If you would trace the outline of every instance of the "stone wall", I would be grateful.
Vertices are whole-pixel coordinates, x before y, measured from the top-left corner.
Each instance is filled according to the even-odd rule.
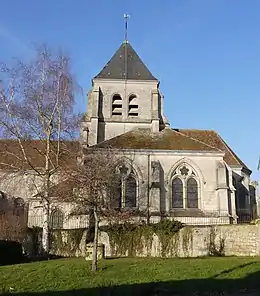
[[[129,80],[127,84],[127,90],[125,87],[125,80],[112,80],[94,79],[94,84],[88,96],[88,108],[86,121],[81,125],[81,135],[86,141],[86,137],[88,137],[88,144],[93,145],[95,144],[119,135],[135,128],[151,128],[153,119],[159,120],[159,117],[163,117],[163,107],[161,101],[163,100],[159,98],[158,81],[139,81]],[[128,116],[128,108],[129,96],[133,94],[137,96],[138,112],[138,116],[134,117]],[[112,116],[112,99],[115,94],[120,95],[122,99],[122,115],[116,115]],[[83,131],[87,126],[89,130],[89,137]],[[102,120],[105,124],[101,124]]]
[[[0,240],[9,240],[21,242],[23,241],[23,239],[27,232],[27,226],[28,208],[22,199],[16,198],[8,198],[0,190]]]
[[[212,256],[260,256],[260,224],[243,224],[245,225],[199,226],[185,227],[176,234],[171,237],[164,247],[158,236],[153,235],[149,241],[143,240],[141,249],[136,246],[137,249],[134,255],[140,257],[160,257],[164,256],[169,257],[189,257]],[[73,230],[55,230],[51,235],[51,242],[50,246],[52,255],[68,257],[89,257],[89,253],[92,245],[87,244],[87,231],[83,229],[77,229]],[[127,249],[124,253],[120,252],[120,247],[113,243],[106,232],[100,232],[99,244],[104,246],[104,257],[118,256],[122,257],[131,255]],[[35,252],[35,248],[31,230],[25,248],[28,254]],[[40,246],[41,233],[38,233],[38,246]]]
[[[86,256],[87,244],[86,245],[87,237],[87,229],[69,229],[67,230],[50,230],[50,254],[53,255],[63,257],[82,257]],[[27,235],[24,239],[23,244],[26,253],[31,257],[36,257],[41,255],[42,249],[42,229],[38,227],[34,227],[32,228],[28,228]]]
[[[232,225],[210,226],[185,227],[178,233],[173,236],[171,241],[167,244],[166,256],[169,257],[175,256],[182,257],[215,256],[253,256],[260,255],[260,224],[246,224],[244,225]],[[147,256],[158,257],[162,256],[163,248],[162,244],[157,236],[154,234],[151,245],[144,243],[142,250],[138,250],[136,256]],[[118,246],[112,244],[107,233],[103,232],[100,235],[100,243],[105,244],[105,256],[115,256],[113,255],[125,256],[129,255],[127,250],[124,254],[120,254]]]

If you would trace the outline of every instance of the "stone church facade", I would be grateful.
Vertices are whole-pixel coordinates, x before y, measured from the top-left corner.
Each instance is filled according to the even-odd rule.
[[[124,151],[123,156],[124,162],[128,168],[129,180],[136,187],[134,196],[127,196],[127,190],[123,191],[120,197],[119,206],[123,207],[133,199],[132,206],[141,209],[149,209],[150,214],[155,220],[163,214],[169,217],[175,217],[184,222],[195,223],[206,220],[216,223],[220,219],[229,223],[236,223],[241,212],[251,213],[256,201],[252,195],[253,189],[250,180],[251,170],[245,165],[218,134],[211,130],[191,130],[171,128],[169,123],[164,114],[163,97],[159,88],[159,82],[149,70],[128,42],[124,42],[97,76],[92,80],[92,88],[88,95],[88,110],[81,124],[81,139],[83,147],[94,146],[100,148],[113,147]]]
[[[111,147],[117,149],[121,173],[125,174],[119,195],[115,199],[115,207],[136,209],[148,212],[151,221],[157,221],[162,217],[174,218],[188,224],[226,224],[239,222],[241,215],[257,216],[257,200],[255,196],[256,189],[250,181],[251,170],[243,163],[227,144],[216,132],[211,130],[181,129],[170,128],[170,124],[164,114],[163,97],[160,91],[159,82],[149,70],[128,42],[123,42],[111,59],[92,81],[92,88],[88,94],[88,105],[87,112],[80,123],[80,145],[84,148],[94,147],[100,149]],[[41,226],[41,218],[42,212],[39,200],[34,197],[33,190],[26,187],[30,183],[25,181],[22,187],[17,193],[14,178],[0,184],[0,190],[29,201],[29,226]],[[86,226],[87,222],[86,217],[70,217],[71,205],[60,204],[53,206],[53,218],[55,213],[62,217],[62,221],[56,228],[72,228]]]

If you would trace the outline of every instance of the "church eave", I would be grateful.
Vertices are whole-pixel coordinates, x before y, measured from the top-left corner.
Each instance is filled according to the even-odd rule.
[[[133,148],[121,148],[119,151],[118,148],[115,148],[116,151],[117,149],[117,153],[120,154],[120,152],[134,152],[147,155],[147,153],[166,154],[172,153],[174,154],[197,155],[206,156],[213,155],[217,157],[223,157],[225,153],[224,152],[205,150],[204,151],[198,150],[180,150],[160,149],[155,149],[149,148],[145,149]],[[88,151],[92,149],[94,151],[96,150],[105,151],[108,149],[113,149],[113,147],[104,148],[104,147],[101,148],[94,145],[93,146],[87,147]]]
[[[124,79],[114,79],[106,78],[94,77],[92,80],[92,82],[105,82],[114,83],[112,82],[119,83],[117,82],[125,83],[126,80]],[[132,79],[127,79],[128,84],[129,83],[138,84],[138,83],[142,84],[147,83],[147,84],[156,83],[160,83],[160,81],[156,79],[152,80],[148,80]]]

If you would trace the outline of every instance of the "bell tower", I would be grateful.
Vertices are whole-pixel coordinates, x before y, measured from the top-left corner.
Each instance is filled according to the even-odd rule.
[[[81,136],[82,142],[91,146],[129,131],[136,128],[145,128],[149,129],[153,132],[158,132],[164,128],[168,124],[167,120],[163,114],[163,98],[159,89],[159,82],[153,75],[140,58],[127,39],[127,16],[125,21],[126,27],[125,40],[102,70],[92,79],[92,88],[88,94],[88,110],[81,123]]]

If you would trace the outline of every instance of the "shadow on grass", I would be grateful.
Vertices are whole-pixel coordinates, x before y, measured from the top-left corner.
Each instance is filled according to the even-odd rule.
[[[260,271],[252,273],[241,279],[217,279],[224,275],[226,276],[230,273],[256,263],[257,262],[251,262],[249,263],[240,265],[224,271],[209,278],[203,279],[175,280],[177,281],[160,282],[140,283],[125,285],[112,286],[92,288],[78,289],[66,291],[48,291],[44,292],[4,293],[0,295],[35,296],[54,296],[83,295],[92,296],[96,295],[105,296],[128,296],[132,295],[137,296],[149,296],[190,295],[188,296],[197,295],[203,296],[210,295],[225,295],[240,296],[244,295],[255,296],[260,295]]]
[[[227,275],[237,270],[239,270],[243,268],[260,262],[256,261],[255,261],[253,262],[245,263],[234,267],[229,269],[224,270],[219,273],[214,275],[215,276],[210,277],[210,279],[218,279],[216,278],[220,277],[224,275]]]
[[[38,256],[32,257],[22,256],[22,258],[18,258],[16,261],[16,258],[8,257],[3,260],[0,261],[0,267],[2,266],[11,265],[15,265],[20,264],[37,262],[49,260],[53,260],[66,258],[67,257],[52,255],[48,255],[50,256]]]

